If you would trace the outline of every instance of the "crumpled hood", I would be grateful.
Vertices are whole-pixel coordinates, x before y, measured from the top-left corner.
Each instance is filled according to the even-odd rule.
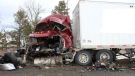
[[[28,36],[32,37],[36,37],[34,38],[39,37],[45,37],[53,35],[60,35],[65,41],[65,47],[68,48],[71,46],[73,46],[73,38],[72,29],[70,24],[70,20],[69,16],[66,16],[58,14],[53,14],[55,15],[51,15],[41,20],[37,25],[35,29],[34,33],[33,33]]]

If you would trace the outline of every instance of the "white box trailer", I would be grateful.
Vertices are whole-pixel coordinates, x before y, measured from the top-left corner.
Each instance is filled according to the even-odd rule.
[[[134,56],[135,42],[135,3],[129,2],[122,2],[106,1],[84,0],[80,0],[77,5],[73,12],[73,25],[74,45],[77,49],[75,50],[81,50],[76,55],[75,59],[76,63],[80,64],[81,65],[86,65],[90,64],[89,59],[85,59],[88,57],[86,56],[94,57],[94,55],[97,60],[101,60],[103,58],[108,57],[109,60],[110,58],[110,61],[114,61],[112,60],[115,59],[116,55],[119,51],[123,49],[127,51],[128,57],[131,58]],[[89,52],[91,54],[86,54]]]

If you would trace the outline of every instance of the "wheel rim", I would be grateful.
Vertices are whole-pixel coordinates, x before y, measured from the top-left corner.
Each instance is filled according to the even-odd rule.
[[[89,56],[85,53],[81,53],[79,56],[79,62],[83,63],[87,63],[89,59]]]
[[[108,53],[104,52],[102,54],[101,52],[100,59],[101,60],[108,59],[109,60],[110,59],[110,55]]]

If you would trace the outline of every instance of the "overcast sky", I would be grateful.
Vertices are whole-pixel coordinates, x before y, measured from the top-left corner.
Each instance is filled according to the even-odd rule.
[[[0,29],[4,29],[5,27],[5,29],[12,25],[12,26],[15,25],[14,22],[13,14],[16,13],[20,6],[21,7],[23,8],[25,4],[26,3],[30,1],[31,0],[0,0],[0,19],[1,23],[0,25]],[[39,2],[42,6],[42,7],[46,9],[44,13],[42,13],[41,17],[42,15],[42,19],[43,18],[51,14],[51,10],[54,9],[55,6],[59,4],[57,3],[61,0],[33,0],[36,1],[38,4]],[[69,12],[70,14],[71,19],[72,17],[72,12],[74,9],[79,0],[68,0],[68,4],[69,9],[70,8]],[[104,1],[127,1],[133,2],[131,1],[135,2],[135,0],[104,0]],[[103,1],[101,0],[98,1]],[[66,1],[67,1],[67,0],[64,0]]]
[[[25,4],[26,3],[30,1],[31,0],[0,0],[0,18],[1,24],[0,25],[0,29],[8,29],[12,24],[12,26],[15,25],[14,20],[13,14],[17,12],[20,6],[21,7],[23,8]],[[59,4],[57,3],[61,0],[33,0],[37,2],[35,3],[40,3],[45,10],[45,12],[41,14],[42,18],[43,18],[51,14],[51,10],[54,9],[55,6]],[[76,5],[78,1],[79,0],[68,0],[68,6],[70,8],[69,12],[71,16],[72,14],[72,12]],[[67,0],[65,0],[66,1],[67,3]]]

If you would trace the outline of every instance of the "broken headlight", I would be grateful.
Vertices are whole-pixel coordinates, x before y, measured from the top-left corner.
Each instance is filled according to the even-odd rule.
[[[36,51],[39,51],[40,49],[40,47],[38,47],[37,46]]]

